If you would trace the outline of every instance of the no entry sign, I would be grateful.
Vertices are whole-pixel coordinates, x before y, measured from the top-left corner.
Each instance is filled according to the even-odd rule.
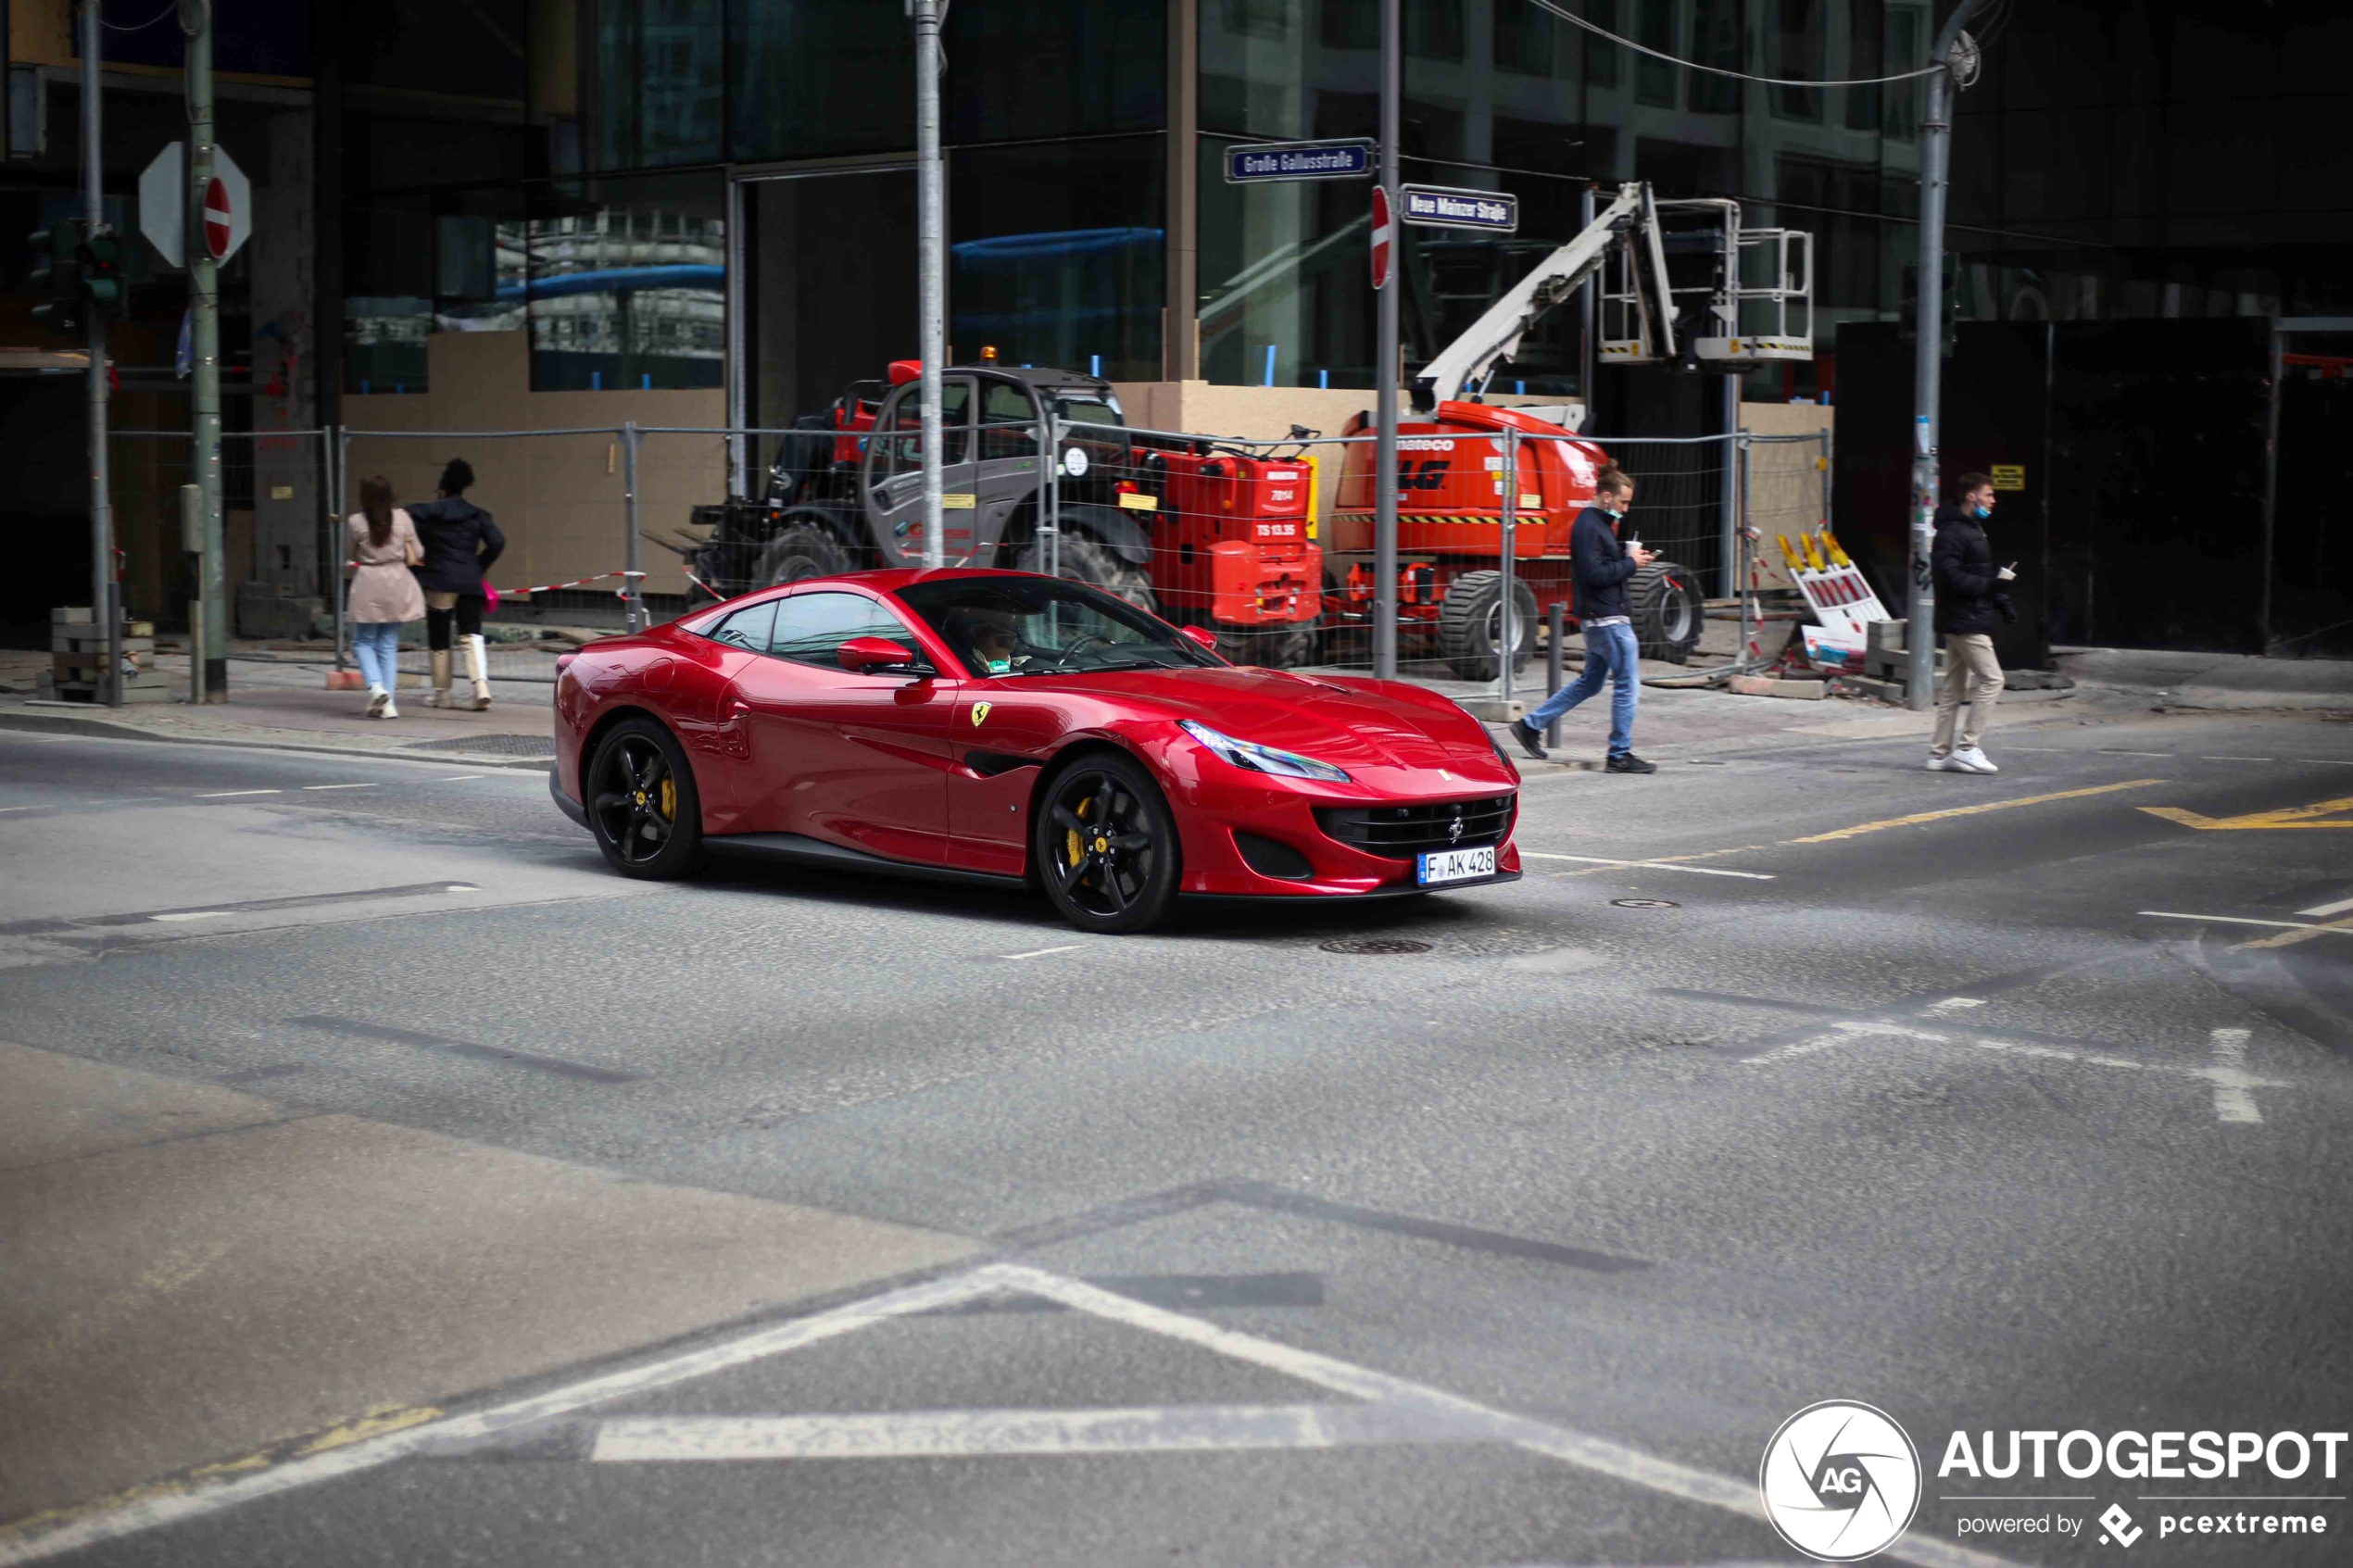
[[[233,246],[236,230],[232,209],[232,198],[225,182],[216,174],[207,184],[202,231],[208,253],[215,262],[225,258]]]
[[[1390,278],[1393,232],[1390,198],[1386,186],[1376,185],[1372,191],[1370,262],[1372,287],[1377,291],[1386,287]]]

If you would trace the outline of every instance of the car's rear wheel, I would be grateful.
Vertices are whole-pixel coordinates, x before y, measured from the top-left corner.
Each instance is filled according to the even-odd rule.
[[[1081,757],[1049,781],[1033,831],[1033,859],[1051,902],[1065,919],[1083,929],[1108,935],[1145,930],[1164,919],[1176,895],[1180,874],[1180,856],[1175,821],[1161,791],[1141,765],[1123,756],[1103,751]]]
[[[699,794],[681,746],[665,728],[648,718],[623,721],[601,738],[587,771],[587,815],[598,847],[612,868],[629,877],[660,880],[686,875],[700,860]]]

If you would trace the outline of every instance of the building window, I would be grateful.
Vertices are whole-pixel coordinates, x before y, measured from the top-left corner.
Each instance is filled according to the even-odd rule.
[[[724,39],[719,0],[604,0],[598,6],[596,69],[600,88],[594,163],[601,169],[717,161],[722,156]]]
[[[1499,69],[1542,78],[1554,74],[1557,31],[1560,25],[1554,17],[1526,0],[1496,0],[1493,25],[1493,65]]]
[[[1773,0],[1775,21],[1774,77],[1818,80],[1826,76],[1824,15],[1826,0]],[[1822,117],[1822,88],[1774,87],[1771,91],[1774,115],[1793,120],[1818,121]]]
[[[1849,61],[1845,76],[1857,78],[1880,74],[1890,69],[1885,63],[1885,7],[1882,0],[1849,0],[1848,31]],[[1882,89],[1877,84],[1845,89],[1845,124],[1850,131],[1877,132],[1881,129]]]
[[[963,148],[951,153],[950,337],[959,358],[975,359],[984,346],[996,348],[1000,361],[1095,371],[1111,380],[1157,380],[1162,374],[1162,331],[1165,284],[1164,214],[1164,144],[1159,135],[1000,148]]]
[[[1018,6],[978,1],[950,8],[946,46],[950,68],[943,80],[948,136],[956,144],[1164,129],[1167,21],[1162,0],[1026,0]],[[1202,9],[1205,33],[1221,21],[1247,23],[1227,32],[1262,51],[1297,34],[1291,20],[1302,0],[1221,0]],[[1280,75],[1294,82],[1299,72],[1296,45],[1272,54],[1286,62]],[[912,137],[904,105],[912,101],[912,82],[908,95],[893,105]]]
[[[534,390],[719,388],[724,382],[725,238],[721,180],[714,174],[559,182],[543,195],[529,222],[527,298]]]
[[[435,224],[423,197],[401,201],[356,202],[346,207],[343,221],[346,295],[344,305],[344,390],[348,393],[422,393],[427,390],[427,339],[433,328],[435,287]]]
[[[1619,81],[1619,48],[1616,44],[1595,37],[1587,41],[1588,83],[1596,86],[1616,86]],[[1602,31],[1620,34],[1618,0],[1587,0],[1584,15]]]
[[[1728,70],[1741,69],[1740,0],[1693,0],[1692,33],[1692,59]],[[1734,78],[1703,71],[1691,71],[1689,107],[1698,113],[1730,114],[1740,112],[1742,83]]]
[[[1677,102],[1676,82],[1679,68],[1649,55],[1638,55],[1635,61],[1637,103],[1672,108]],[[1666,55],[1674,53],[1674,0],[1639,0],[1637,41]]]
[[[1916,6],[1891,6],[1885,13],[1886,48],[1883,69],[1888,73],[1919,69],[1928,47],[1923,12]],[[1922,79],[1916,78],[1888,85],[1884,132],[1892,139],[1907,142],[1917,139],[1921,110]]]

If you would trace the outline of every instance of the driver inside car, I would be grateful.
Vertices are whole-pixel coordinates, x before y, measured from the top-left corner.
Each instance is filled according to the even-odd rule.
[[[997,675],[1011,673],[1018,655],[1019,638],[1013,618],[1000,612],[970,608],[958,614],[951,622],[953,639],[959,646],[960,655],[969,650],[967,661],[975,673]]]

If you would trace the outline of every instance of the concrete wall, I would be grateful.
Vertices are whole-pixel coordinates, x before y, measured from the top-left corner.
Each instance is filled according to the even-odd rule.
[[[359,480],[381,472],[403,502],[430,500],[446,459],[463,455],[477,471],[477,484],[469,496],[493,514],[508,539],[508,552],[492,576],[501,589],[566,581],[624,566],[624,494],[620,436],[614,433],[625,420],[660,427],[718,427],[725,420],[725,395],[719,390],[531,392],[525,332],[435,333],[429,340],[427,393],[345,396],[344,421],[354,432],[597,430],[598,433],[526,438],[355,436],[350,444],[344,509],[356,509]],[[723,499],[726,491],[725,445],[718,436],[648,435],[643,440],[639,470],[639,526],[661,535],[686,523],[692,505]],[[675,556],[648,544],[641,550],[648,593],[683,594],[687,590]]]

